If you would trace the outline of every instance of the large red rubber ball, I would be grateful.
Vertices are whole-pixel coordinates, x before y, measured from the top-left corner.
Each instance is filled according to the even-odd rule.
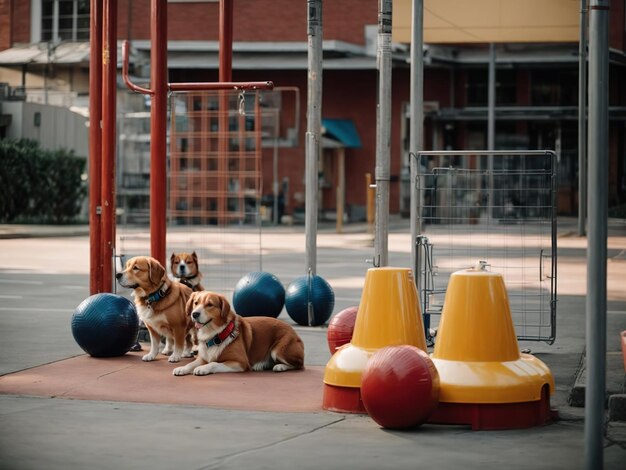
[[[434,364],[427,353],[414,346],[408,345],[386,347],[379,350],[370,358],[362,375],[361,393],[363,402],[366,410],[372,419],[382,427],[392,429],[402,429],[414,427],[425,423],[439,403],[439,375]]]
[[[327,340],[331,355],[334,354],[338,348],[350,342],[352,338],[358,310],[358,306],[351,306],[339,312],[331,318],[327,332]]]

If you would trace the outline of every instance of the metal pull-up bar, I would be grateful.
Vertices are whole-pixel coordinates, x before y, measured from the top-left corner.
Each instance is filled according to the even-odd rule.
[[[270,90],[274,88],[273,82],[269,81],[255,81],[253,82],[189,82],[167,83],[167,87],[170,92],[186,92],[205,91],[228,90],[240,90],[244,91],[265,89]],[[129,75],[129,43],[127,40],[122,43],[122,76],[125,83],[129,89],[138,93],[150,95],[154,94],[154,89],[145,88],[133,83]]]

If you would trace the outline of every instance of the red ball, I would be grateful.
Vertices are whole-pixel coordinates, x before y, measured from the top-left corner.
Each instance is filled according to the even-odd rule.
[[[352,338],[358,310],[358,306],[352,306],[341,311],[334,315],[329,323],[327,334],[328,343],[331,354],[334,354],[338,348],[350,342]]]
[[[399,429],[414,427],[425,423],[439,403],[439,375],[434,364],[427,353],[414,346],[408,345],[384,347],[371,356],[362,374],[361,395],[365,409],[373,420],[384,428]]]

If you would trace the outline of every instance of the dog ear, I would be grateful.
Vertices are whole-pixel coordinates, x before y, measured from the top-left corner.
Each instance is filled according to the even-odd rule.
[[[231,307],[229,303],[226,298],[222,296],[221,299],[221,315],[222,319],[226,319],[227,318],[230,311],[231,311]]]
[[[195,251],[193,251],[192,254],[192,258],[195,264],[197,265],[198,263],[198,257]]]
[[[175,252],[172,252],[170,259],[170,263],[174,263],[176,256]]]
[[[186,304],[185,311],[187,316],[190,316],[193,310],[193,305],[196,298],[196,294],[198,294],[197,292],[193,292],[190,296]]]
[[[163,278],[165,274],[165,270],[161,264],[155,259],[151,259],[148,264],[149,264],[149,279],[153,284],[157,284]]]

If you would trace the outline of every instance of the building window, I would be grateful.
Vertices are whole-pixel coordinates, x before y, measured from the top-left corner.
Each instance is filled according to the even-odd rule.
[[[488,102],[488,69],[471,69],[467,71],[467,102],[468,106],[487,106]],[[504,69],[500,69],[496,71],[496,106],[504,106],[516,104],[516,79],[515,70]]]
[[[64,40],[73,41],[85,41],[89,40],[89,32],[90,20],[89,16],[90,8],[90,4],[89,0],[42,0],[41,22],[41,39],[44,41],[51,41],[56,42]]]
[[[539,69],[532,71],[531,93],[532,106],[573,106],[577,105],[578,99],[578,75],[576,70]]]

